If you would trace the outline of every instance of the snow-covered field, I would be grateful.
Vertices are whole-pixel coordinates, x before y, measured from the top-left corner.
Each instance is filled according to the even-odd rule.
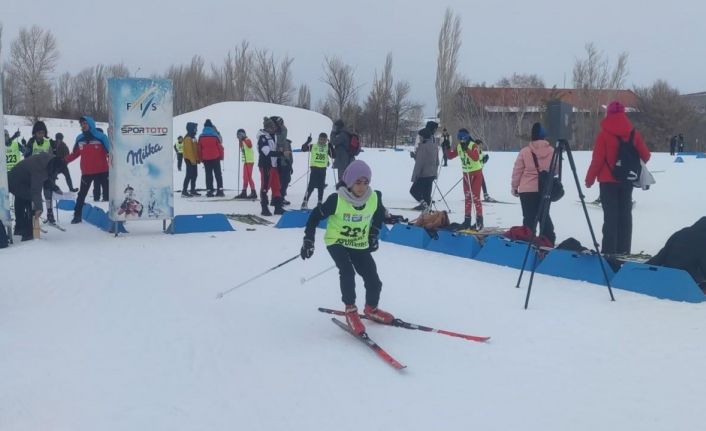
[[[702,430],[706,414],[701,406],[706,382],[702,368],[706,354],[706,304],[675,303],[615,289],[616,302],[610,302],[606,287],[537,275],[529,311],[522,309],[526,288],[514,289],[518,271],[479,262],[385,243],[375,255],[383,285],[381,305],[407,321],[492,337],[486,345],[444,336],[368,324],[369,335],[409,368],[397,373],[315,309],[320,306],[340,308],[337,273],[332,270],[302,286],[299,281],[332,265],[319,230],[315,256],[307,262],[297,260],[217,300],[215,295],[299,253],[302,229],[284,230],[235,224],[236,232],[165,236],[159,222],[128,223],[129,234],[114,238],[87,224],[69,225],[70,214],[60,212],[67,232],[50,229],[43,239],[0,250],[0,430],[301,430],[306,429],[439,430]],[[654,154],[650,165],[658,182],[649,192],[635,191],[633,250],[655,254],[671,233],[706,214],[706,201],[698,194],[706,179],[706,160],[689,157],[680,165],[664,154]],[[388,207],[412,207],[408,192],[413,161],[406,152],[367,150],[360,155],[373,169],[372,186],[382,191]],[[566,197],[551,207],[559,241],[572,236],[589,245],[590,238],[575,188],[565,175]],[[516,153],[492,153],[485,172],[492,197],[517,202],[510,194],[510,173]],[[198,202],[175,197],[177,213],[259,213],[258,202]],[[486,225],[509,226],[522,223],[518,205],[486,205]],[[298,145],[300,137],[330,130],[330,122],[288,120],[287,111],[282,113]],[[198,122],[210,117],[225,135],[232,136],[240,125],[220,118],[222,109],[202,112]],[[460,169],[456,159],[441,171],[439,186],[445,193],[458,180]],[[236,189],[237,153],[231,151],[224,162],[225,187]],[[453,221],[462,221],[462,194],[459,186],[447,197]],[[49,133],[63,132],[71,143],[79,127],[48,121]],[[298,208],[307,182],[304,177],[291,187],[289,198]],[[591,154],[578,151],[575,156],[581,183]],[[296,154],[294,180],[306,172],[306,154]],[[601,210],[590,208],[591,216],[600,241]],[[184,178],[175,166],[175,190]],[[79,177],[78,162],[71,165],[75,182]],[[592,201],[597,195],[597,186],[585,193]],[[245,115],[233,107],[231,119]]]

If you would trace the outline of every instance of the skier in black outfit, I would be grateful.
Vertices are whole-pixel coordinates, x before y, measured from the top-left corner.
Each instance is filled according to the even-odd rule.
[[[365,162],[356,159],[343,172],[342,180],[337,186],[337,193],[331,194],[324,203],[312,211],[309,217],[300,254],[303,260],[313,256],[316,228],[321,220],[328,218],[328,223],[324,239],[328,251],[339,270],[340,286],[347,324],[355,334],[361,334],[366,330],[360,319],[356,305],[355,284],[356,271],[363,278],[366,291],[366,304],[363,313],[372,320],[389,324],[395,319],[393,315],[378,308],[382,283],[379,278],[375,262],[370,254],[378,249],[378,234],[384,220],[386,211],[382,202],[381,193],[372,189],[369,185],[371,177],[371,170]]]
[[[311,143],[311,136],[309,136],[306,142],[301,148],[301,152],[310,152],[309,163],[310,174],[306,192],[300,209],[307,209],[308,205],[308,201],[314,189],[317,189],[318,196],[317,205],[322,203],[324,191],[326,186],[325,182],[327,169],[329,165],[329,158],[333,157],[332,150],[328,142],[328,138],[327,134],[322,132],[319,136],[316,144]]]

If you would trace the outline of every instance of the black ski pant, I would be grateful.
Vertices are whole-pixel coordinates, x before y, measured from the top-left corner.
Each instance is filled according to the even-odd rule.
[[[177,163],[178,171],[180,171],[182,170],[183,154],[181,153],[177,153]]]
[[[427,205],[431,205],[431,199],[433,184],[435,177],[420,177],[415,180],[412,185],[410,189],[410,193],[416,201],[420,202],[422,201],[426,202]]]
[[[318,197],[318,202],[321,203],[323,199],[325,184],[327,168],[325,167],[310,167],[310,175],[306,193],[303,201],[308,201],[314,189],[317,189]]]
[[[216,159],[212,160],[207,160],[202,163],[204,163],[206,178],[206,185],[207,191],[212,192],[214,191],[213,184],[213,180],[214,174],[216,179],[217,187],[219,190],[223,189],[223,181],[222,176],[221,165],[220,160]]]
[[[32,201],[20,197],[15,195],[14,205],[15,221],[15,225],[14,234],[25,237],[31,237],[33,234],[33,222],[32,220],[33,216]]]
[[[190,191],[195,193],[196,189],[195,186],[196,180],[198,175],[197,164],[193,164],[187,159],[185,160],[186,172],[185,177],[183,183],[182,192],[187,192],[187,188],[188,188],[190,184]]]
[[[82,209],[91,184],[93,183],[95,191],[96,185],[102,183],[103,181],[107,182],[108,172],[103,173],[84,175],[81,176],[80,188],[78,194],[74,211],[74,218],[81,218],[82,214]],[[103,196],[107,198],[107,183],[106,185],[106,192]]]
[[[108,187],[109,183],[109,176],[108,172],[103,172],[105,173],[95,174],[96,177],[93,182],[93,193],[94,201],[100,201],[102,196],[104,201],[108,201],[109,199]],[[83,181],[83,175],[82,178]]]
[[[382,284],[379,278],[375,262],[372,257],[371,252],[366,249],[361,250],[348,248],[339,244],[335,244],[327,247],[329,253],[333,259],[339,271],[340,287],[342,296],[342,300],[345,305],[354,305],[356,300],[355,287],[355,277],[356,271],[363,279],[366,292],[366,304],[373,307],[377,307],[379,300]]]
[[[602,246],[602,252],[608,254],[629,254],[631,248],[632,226],[632,198],[633,186],[630,182],[610,183],[600,183],[600,197],[604,215]]]
[[[287,190],[291,180],[292,168],[288,165],[286,166],[280,166],[277,168],[278,170],[280,181],[280,186],[281,194],[282,198],[285,198],[287,194]]]
[[[541,220],[537,220],[542,200],[540,192],[523,192],[519,194],[523,217],[523,225],[527,227],[531,230],[536,233],[537,222],[540,222],[540,235],[543,235],[553,243],[555,243],[556,237],[554,230],[554,226],[548,210],[543,226]],[[552,202],[548,202],[549,206]]]
[[[70,172],[68,168],[68,165],[64,165],[62,169],[59,171],[65,178],[66,183],[69,189],[74,189],[73,184]]]

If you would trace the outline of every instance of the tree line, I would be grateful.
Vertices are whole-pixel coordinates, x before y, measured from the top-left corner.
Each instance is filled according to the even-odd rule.
[[[255,47],[243,39],[218,63],[208,63],[201,55],[195,55],[186,63],[169,66],[164,73],[149,77],[172,79],[174,86],[174,111],[177,115],[223,101],[257,101],[288,105],[315,110],[333,119],[343,119],[348,127],[357,132],[367,146],[392,146],[402,143],[408,132],[421,124],[423,104],[411,100],[411,83],[394,78],[392,53],[388,53],[382,66],[374,72],[368,94],[360,94],[361,85],[355,68],[336,55],[323,57],[320,79],[328,89],[327,95],[313,106],[309,86],[304,82],[295,87],[292,70],[295,59],[287,55],[279,56],[265,48]],[[126,64],[98,64],[74,73],[56,73],[59,48],[52,31],[36,26],[23,27],[9,45],[9,59],[4,65],[2,80],[4,112],[36,119],[44,117],[75,118],[90,112],[98,121],[108,121],[107,79],[132,76]],[[465,86],[486,86],[458,72],[462,35],[461,18],[449,7],[444,16],[437,39],[436,113],[442,125],[452,131],[464,126],[480,138],[494,135],[493,149],[515,149],[527,140],[529,124],[537,119],[536,102],[531,97],[533,89],[547,88],[540,76],[532,73],[517,73],[501,78],[490,86],[508,89],[513,107],[512,112],[492,111],[480,100],[474,100],[462,91]],[[621,53],[614,63],[592,43],[587,43],[582,57],[576,59],[572,71],[572,84],[581,109],[575,117],[573,134],[577,148],[590,148],[605,111],[597,90],[610,92],[625,89],[628,72],[628,53]],[[666,149],[669,136],[679,133],[706,141],[706,124],[703,117],[666,80],[658,80],[650,86],[632,88],[638,99],[638,112],[630,114],[653,149]],[[0,23],[0,52],[2,52],[2,27]],[[549,98],[562,96],[557,89]]]

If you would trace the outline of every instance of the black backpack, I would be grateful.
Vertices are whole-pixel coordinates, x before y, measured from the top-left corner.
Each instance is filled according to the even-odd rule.
[[[613,177],[619,182],[629,182],[631,183],[639,180],[642,168],[639,155],[634,144],[634,139],[635,129],[631,129],[628,141],[623,141],[621,137],[617,136],[619,144],[616,164],[612,171]]]
[[[561,199],[564,195],[564,189],[560,179],[556,176],[552,176],[550,172],[545,170],[540,171],[537,158],[534,152],[531,152],[535,167],[538,173],[538,184],[540,196],[545,190],[548,182],[553,182],[552,187],[550,194],[550,198],[551,202],[556,202]]]

